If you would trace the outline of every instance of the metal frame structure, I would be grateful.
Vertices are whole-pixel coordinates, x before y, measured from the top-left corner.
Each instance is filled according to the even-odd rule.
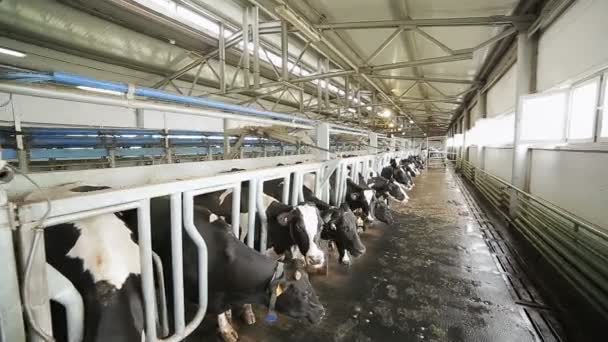
[[[529,24],[536,18],[528,15],[452,18],[414,19],[317,24],[308,22],[287,4],[282,4],[277,12],[254,0],[248,0],[250,6],[245,8],[241,25],[219,19],[220,14],[200,4],[191,10],[203,9],[197,13],[218,21],[221,28],[230,26],[236,33],[226,40],[222,31],[217,39],[218,47],[166,77],[155,85],[162,88],[194,68],[211,67],[210,60],[216,60],[224,69],[228,50],[233,54],[240,55],[237,72],[231,82],[225,78],[223,72],[216,73],[218,84],[219,94],[244,94],[252,97],[244,104],[265,107],[258,100],[270,97],[275,104],[284,103],[295,107],[294,113],[306,116],[323,115],[328,120],[372,125],[377,128],[386,129],[387,120],[375,119],[375,108],[382,106],[393,109],[397,114],[398,120],[412,121],[413,135],[428,131],[432,126],[445,130],[455,112],[440,113],[434,104],[445,102],[460,104],[459,97],[476,89],[478,85],[476,81],[464,79],[425,78],[419,66],[473,59],[473,52],[512,36],[516,25]],[[359,65],[341,53],[323,33],[327,30],[358,29],[387,29],[396,29],[368,56],[363,56],[364,63]],[[373,60],[404,32],[419,35],[446,52],[445,56],[423,59],[410,55],[409,61],[378,65],[372,65]],[[484,42],[468,49],[454,50],[420,28],[431,27],[463,27],[468,26],[505,26],[505,30]],[[420,98],[405,98],[388,94],[382,79],[412,79],[424,95]],[[443,94],[438,98],[429,97],[427,88],[436,90],[435,83],[471,84],[471,88],[460,94]],[[378,74],[379,71],[413,67],[415,77]],[[269,51],[276,51],[282,60],[279,65],[260,60],[261,53],[268,57]],[[291,38],[298,40],[304,45],[298,56],[291,55],[288,46]],[[262,82],[260,78],[261,66],[274,72],[275,81]],[[317,67],[303,63],[303,55],[317,54]],[[264,35],[280,33],[280,46],[273,45]],[[421,114],[410,110],[406,104],[425,104]],[[309,75],[294,74],[296,67],[318,71]],[[244,53],[247,49],[234,49],[241,41],[246,46],[253,45],[252,54]],[[239,72],[243,74],[243,86],[234,84]],[[334,86],[339,92],[330,93],[328,86],[321,86],[321,83]],[[353,84],[359,85],[354,97],[350,95]],[[432,115],[436,122],[422,121]],[[404,38],[411,48],[410,36]],[[191,87],[198,81],[195,77]]]

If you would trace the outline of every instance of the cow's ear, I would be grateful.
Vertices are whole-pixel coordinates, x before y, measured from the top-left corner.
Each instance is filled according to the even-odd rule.
[[[287,226],[289,223],[291,216],[291,211],[285,211],[287,212],[280,213],[276,218],[278,223],[282,226]]]
[[[332,216],[332,212],[329,210],[328,210],[322,214],[322,219],[323,223],[327,223],[331,220]]]

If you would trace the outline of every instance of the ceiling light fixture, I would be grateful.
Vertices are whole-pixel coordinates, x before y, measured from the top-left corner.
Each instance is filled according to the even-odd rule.
[[[82,90],[100,93],[104,94],[120,96],[124,95],[124,93],[117,91],[110,90],[97,88],[90,87],[84,86],[77,86],[77,88]]]
[[[2,47],[0,47],[0,53],[16,57],[21,58],[28,56],[24,53],[14,50]]]
[[[409,121],[410,124],[413,124],[414,122],[411,118]]]
[[[321,35],[312,27],[307,23],[297,14],[286,6],[283,5],[275,7],[275,12],[283,19],[287,21],[302,33],[306,37],[314,42],[321,42]]]
[[[382,117],[387,118],[391,116],[392,114],[392,113],[389,109],[385,109],[384,111],[378,113],[379,116]]]

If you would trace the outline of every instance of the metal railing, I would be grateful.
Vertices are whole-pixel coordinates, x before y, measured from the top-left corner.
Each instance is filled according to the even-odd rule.
[[[564,209],[515,187],[501,179],[473,166],[468,161],[460,160],[460,172],[475,185],[484,196],[544,257],[569,283],[579,293],[602,315],[608,316],[608,231],[582,219]],[[511,203],[515,203],[515,210],[510,210]]]
[[[241,187],[242,182],[249,182],[248,200],[249,206],[248,211],[249,219],[247,245],[253,249],[255,232],[255,215],[260,216],[262,238],[267,236],[267,224],[263,204],[263,181],[280,178],[285,181],[282,202],[295,205],[303,201],[302,185],[305,173],[316,173],[314,193],[329,202],[329,178],[336,171],[336,196],[332,201],[336,206],[342,203],[346,195],[346,179],[350,165],[352,178],[360,173],[367,179],[370,169],[377,172],[393,158],[407,157],[408,152],[401,151],[333,160],[218,174],[213,176],[171,181],[153,184],[85,193],[73,197],[50,199],[50,211],[42,223],[44,228],[97,215],[132,209],[137,210],[140,258],[145,315],[145,329],[147,341],[181,341],[197,328],[205,316],[208,301],[207,286],[207,248],[203,239],[194,226],[193,198],[198,195],[221,190],[232,190],[233,195],[231,219],[235,233],[239,236]],[[157,339],[156,314],[156,290],[153,268],[152,235],[150,217],[150,199],[165,196],[170,197],[171,229],[171,242],[173,298],[173,323],[175,334]],[[22,259],[30,254],[30,243],[22,238],[39,228],[40,218],[45,216],[49,204],[45,201],[24,203],[12,201],[7,207],[15,210],[16,218],[1,221],[3,225],[21,232],[22,243],[15,245],[17,253]],[[182,235],[183,229],[198,249],[198,282],[199,308],[193,319],[186,323],[183,275]],[[37,306],[33,318],[42,322],[50,322],[48,307],[48,294],[45,288],[37,288],[39,282],[32,282],[26,291],[36,294],[31,302],[24,302],[24,306]],[[45,261],[43,241],[33,262],[36,271],[44,269]],[[43,270],[37,274],[42,280],[47,277]],[[260,250],[265,251],[266,245],[261,243]]]

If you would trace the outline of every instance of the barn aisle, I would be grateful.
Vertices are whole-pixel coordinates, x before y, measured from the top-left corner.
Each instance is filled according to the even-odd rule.
[[[270,327],[263,323],[264,309],[257,309],[258,323],[252,327],[239,327],[241,341],[519,341],[535,341],[533,329],[520,306],[515,303],[484,239],[480,228],[452,170],[425,170],[417,179],[408,205],[394,205],[396,222],[395,226],[377,225],[363,233],[363,240],[367,247],[367,254],[355,260],[350,268],[338,265],[336,256],[332,258],[329,277],[315,276],[313,282],[318,293],[327,310],[327,316],[319,326],[301,325],[283,317],[278,325]]]

